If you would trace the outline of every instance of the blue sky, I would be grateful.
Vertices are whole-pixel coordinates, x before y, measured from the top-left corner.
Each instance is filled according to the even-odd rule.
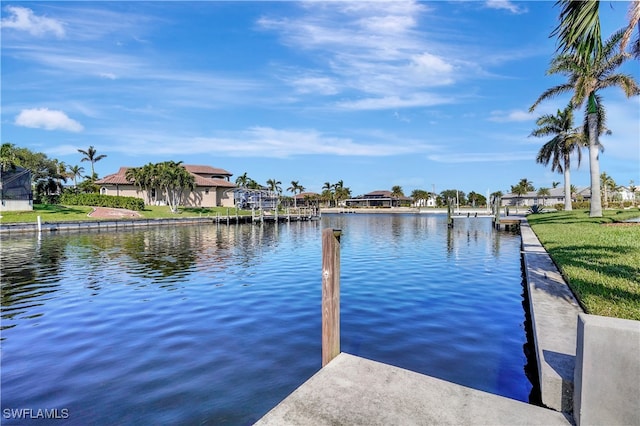
[[[550,36],[560,11],[549,1],[519,2],[491,1],[375,2],[133,2],[2,2],[2,140],[90,170],[77,151],[92,145],[108,157],[95,164],[100,178],[121,167],[171,160],[222,167],[234,174],[232,180],[244,173],[264,185],[268,179],[280,180],[285,191],[295,179],[309,191],[320,192],[324,183],[342,181],[356,195],[400,185],[408,196],[413,190],[506,191],[524,177],[538,188],[562,181],[562,176],[534,162],[539,147],[549,139],[528,137],[538,117],[565,107],[568,96],[544,102],[532,115],[527,110],[543,91],[566,80],[544,74],[557,45]],[[626,99],[618,88],[602,91],[612,135],[602,138],[601,168],[619,184],[640,183],[640,99]],[[601,17],[605,36],[624,25],[628,2],[602,2]],[[589,184],[587,155],[580,168],[572,169],[572,183],[581,187]],[[622,70],[640,80],[640,63],[629,61]]]

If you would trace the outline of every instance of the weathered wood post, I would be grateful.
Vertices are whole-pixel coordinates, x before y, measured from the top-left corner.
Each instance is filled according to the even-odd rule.
[[[451,200],[450,197],[447,201],[447,225],[449,228],[453,228],[454,224],[454,221],[452,215],[452,211],[453,209]]]
[[[323,230],[322,237],[322,368],[340,353],[340,242],[341,230],[328,228]]]

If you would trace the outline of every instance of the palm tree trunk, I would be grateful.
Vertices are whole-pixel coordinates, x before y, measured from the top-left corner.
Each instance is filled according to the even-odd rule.
[[[599,165],[598,122],[598,118],[597,113],[590,112],[588,115],[589,141],[589,154],[590,176],[590,190],[591,194],[590,203],[590,217],[602,217],[602,206],[600,194],[600,178]]]
[[[572,209],[571,187],[570,176],[570,159],[569,154],[565,154],[564,158],[564,162],[565,162],[563,171],[564,177],[564,210],[567,211],[571,211]]]

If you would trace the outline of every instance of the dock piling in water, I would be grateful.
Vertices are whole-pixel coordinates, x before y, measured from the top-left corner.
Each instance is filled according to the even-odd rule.
[[[337,229],[328,228],[323,230],[322,237],[322,368],[340,353],[340,242],[341,230]]]

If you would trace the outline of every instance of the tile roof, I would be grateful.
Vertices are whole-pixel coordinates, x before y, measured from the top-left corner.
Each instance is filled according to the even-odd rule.
[[[213,167],[205,165],[183,165],[188,172],[195,174],[208,174],[226,176],[231,176],[233,174],[223,169]]]
[[[231,176],[232,174],[222,169],[219,169],[208,166],[192,165],[184,165],[185,169],[193,175],[197,186],[206,187],[223,187],[232,188],[237,186],[235,184],[224,179],[203,177],[198,174],[224,175]],[[133,183],[126,179],[126,172],[131,167],[120,167],[119,171],[113,174],[107,175],[103,178],[96,181],[95,183],[101,185],[107,184],[130,185]]]

